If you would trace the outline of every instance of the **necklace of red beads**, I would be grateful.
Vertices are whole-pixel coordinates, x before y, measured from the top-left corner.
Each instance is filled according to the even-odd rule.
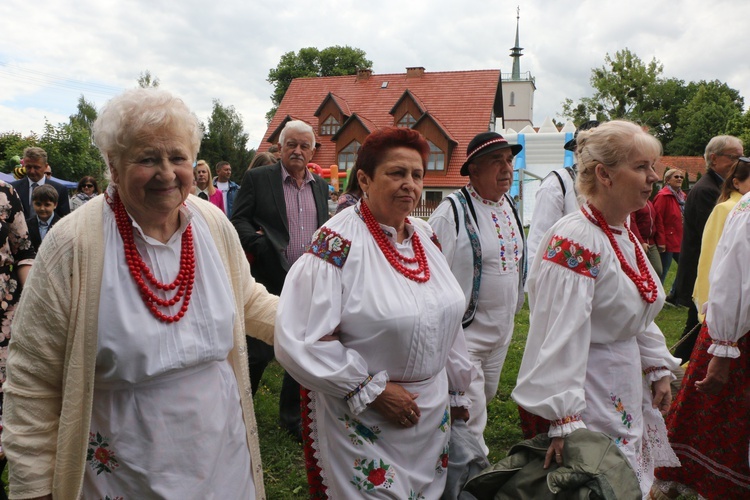
[[[141,257],[135,244],[132,223],[116,191],[110,204],[113,210],[118,230],[123,240],[125,256],[130,273],[138,288],[142,299],[152,315],[160,321],[167,323],[179,322],[184,316],[188,309],[193,288],[195,273],[195,255],[193,243],[192,227],[189,223],[182,235],[179,271],[175,280],[169,284],[160,282],[153,274]],[[166,308],[177,304],[181,299],[183,301],[180,310],[174,315],[165,314],[158,308]],[[161,299],[151,288],[164,291],[177,291],[171,299]]]
[[[384,255],[393,268],[408,279],[419,283],[423,283],[428,281],[430,277],[430,272],[427,259],[419,237],[415,231],[412,237],[412,244],[414,251],[415,257],[412,258],[403,256],[391,243],[387,238],[383,230],[372,214],[366,202],[363,200],[360,205],[360,212],[367,227]],[[408,268],[403,264],[418,264],[416,269]],[[404,220],[408,224],[408,218]]]
[[[592,215],[582,208],[583,213],[595,224],[600,227],[607,237],[614,251],[623,271],[636,286],[641,297],[648,303],[652,303],[657,299],[658,287],[648,267],[644,253],[636,248],[635,251],[638,270],[637,272],[633,269],[625,259],[620,248],[615,239],[613,233],[601,212],[595,207],[589,203],[587,205]],[[630,240],[634,246],[640,246],[631,230],[626,226],[625,228]]]

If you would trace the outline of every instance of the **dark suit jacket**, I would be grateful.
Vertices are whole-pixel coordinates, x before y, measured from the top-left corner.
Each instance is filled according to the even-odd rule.
[[[290,264],[283,254],[289,243],[289,228],[282,183],[282,171],[281,162],[275,164],[251,169],[245,175],[235,199],[233,213],[231,220],[237,231],[243,248],[252,258],[251,272],[257,281],[266,286],[269,292],[278,295],[281,291]],[[314,180],[312,187],[316,208],[318,227],[329,219],[327,203],[329,194],[327,182],[313,173]],[[256,234],[259,229],[263,229],[264,235]]]
[[[67,188],[61,184],[51,180],[45,180],[45,183],[55,188],[58,193],[58,202],[55,213],[58,218],[70,214],[69,197]],[[23,206],[25,216],[27,219],[32,216],[29,203],[30,180],[26,176],[24,178],[11,183],[18,193]]]
[[[723,181],[720,176],[712,170],[708,170],[690,190],[684,208],[683,236],[675,284],[674,298],[681,304],[687,306],[692,302],[692,296],[697,276],[697,269],[700,253],[703,233],[706,222],[717,202]]]
[[[38,219],[35,215],[26,220],[27,225],[30,239],[35,249],[38,251],[42,241],[39,229]],[[61,218],[55,214],[49,228],[47,233]]]

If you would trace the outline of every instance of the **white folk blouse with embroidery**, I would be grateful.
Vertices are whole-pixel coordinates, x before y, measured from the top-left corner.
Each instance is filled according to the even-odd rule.
[[[722,235],[716,250],[709,277],[710,287],[706,320],[713,343],[708,352],[714,356],[736,358],[741,355],[736,342],[750,330],[750,266],[747,265],[750,252],[750,194],[746,194],[737,204],[727,219]]]
[[[613,349],[621,342],[636,338],[640,359],[633,359],[651,382],[670,374],[669,370],[678,367],[678,360],[669,354],[663,335],[654,321],[664,302],[664,291],[659,285],[657,301],[650,305],[642,299],[635,285],[623,271],[605,234],[579,211],[563,218],[548,231],[531,267],[529,282],[530,326],[517,384],[511,396],[517,403],[530,412],[557,423],[550,428],[550,436],[564,436],[576,429],[586,427],[579,417],[587,406],[587,377],[612,379],[607,366],[594,366],[588,361],[591,345],[597,345],[597,350],[611,343]],[[612,227],[615,238],[627,262],[636,270],[635,248],[623,227]],[[612,385],[639,386],[640,380],[610,380]],[[608,400],[609,394],[599,395]]]
[[[169,324],[158,321],[144,305],[125,260],[123,244],[110,207],[104,206],[105,261],[101,289],[98,342],[90,450],[84,481],[83,497],[118,497],[126,493],[143,497],[155,496],[175,498],[255,498],[249,452],[236,379],[227,358],[233,344],[234,301],[224,268],[206,222],[186,207],[181,208],[181,227],[166,244],[145,236],[137,224],[133,224],[137,249],[156,278],[171,283],[179,269],[181,238],[189,220],[193,226],[196,267],[195,283],[189,309],[181,321]],[[181,301],[166,312],[171,315],[179,311]]]

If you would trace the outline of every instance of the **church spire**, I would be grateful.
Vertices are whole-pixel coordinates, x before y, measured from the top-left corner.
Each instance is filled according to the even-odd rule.
[[[515,47],[511,48],[511,54],[510,54],[513,59],[512,71],[511,80],[520,80],[520,58],[523,54],[520,52],[524,49],[520,47],[519,36],[520,12],[520,5],[517,9],[517,23],[515,41]]]

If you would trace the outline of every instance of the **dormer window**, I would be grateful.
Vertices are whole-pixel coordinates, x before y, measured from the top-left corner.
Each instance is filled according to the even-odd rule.
[[[351,169],[354,165],[356,160],[358,150],[361,144],[356,140],[355,139],[339,152],[338,157],[338,166],[339,170],[343,171],[347,171]]]
[[[334,135],[339,131],[340,127],[340,123],[332,114],[320,125],[320,135],[326,136],[327,135]]]
[[[431,141],[428,141],[430,152],[427,164],[427,171],[441,171],[445,170],[445,153]]]
[[[397,127],[410,128],[416,123],[416,119],[409,113],[407,111],[397,123]]]

